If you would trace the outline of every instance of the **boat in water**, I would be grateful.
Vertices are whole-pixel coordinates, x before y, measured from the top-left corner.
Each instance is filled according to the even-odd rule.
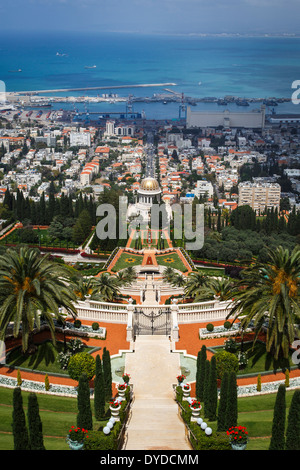
[[[8,72],[13,73],[18,73],[22,72],[22,69],[17,69],[19,70],[11,70]]]
[[[94,66],[85,66],[85,69],[92,69],[96,68],[96,65],[92,65]]]

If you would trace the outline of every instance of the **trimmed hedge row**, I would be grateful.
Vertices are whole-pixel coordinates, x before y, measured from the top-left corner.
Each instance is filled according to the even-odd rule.
[[[208,436],[205,433],[197,423],[191,421],[192,413],[188,402],[182,399],[183,397],[183,391],[181,387],[177,385],[176,390],[176,398],[177,402],[181,405],[181,416],[185,424],[191,431],[189,434],[191,444],[194,450],[231,450],[231,446],[227,436],[226,432],[214,432],[212,435]]]

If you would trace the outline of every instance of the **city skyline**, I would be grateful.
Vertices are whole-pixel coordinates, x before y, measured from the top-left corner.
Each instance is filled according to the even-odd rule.
[[[122,0],[112,0],[108,2],[101,0],[26,0],[15,0],[11,2],[0,2],[0,14],[5,20],[5,24],[2,29],[6,31],[62,30],[83,32],[88,31],[116,32],[116,31],[152,34],[207,34],[228,33],[253,34],[299,34],[299,28],[297,19],[300,13],[300,4],[295,0],[290,0],[288,5],[282,0],[230,0],[225,3],[220,0],[209,1],[205,0],[131,0],[126,2]]]

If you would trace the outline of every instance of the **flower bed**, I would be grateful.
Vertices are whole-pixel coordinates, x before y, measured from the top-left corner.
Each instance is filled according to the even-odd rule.
[[[201,339],[212,338],[216,338],[226,336],[232,336],[232,334],[237,333],[240,327],[238,323],[233,323],[230,329],[226,329],[223,325],[214,327],[213,331],[209,331],[205,328],[199,328],[199,338]],[[253,330],[250,328],[244,330],[244,332],[250,332]]]

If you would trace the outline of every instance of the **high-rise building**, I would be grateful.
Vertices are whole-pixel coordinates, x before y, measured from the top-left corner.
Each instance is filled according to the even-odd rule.
[[[238,186],[239,190],[239,197],[238,206],[248,205],[254,210],[258,213],[260,210],[261,212],[266,208],[270,209],[272,208],[276,208],[279,210],[280,206],[281,186],[277,183],[254,183],[248,181],[240,183]]]

